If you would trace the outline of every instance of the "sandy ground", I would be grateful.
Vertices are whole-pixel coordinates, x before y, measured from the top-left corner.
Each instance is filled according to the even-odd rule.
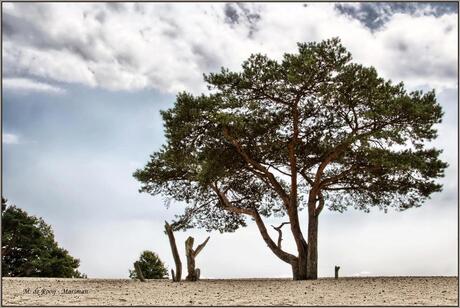
[[[458,277],[369,277],[367,278],[341,278],[337,280],[329,278],[320,279],[315,281],[295,281],[282,279],[202,280],[198,282],[187,282],[173,283],[167,280],[151,280],[143,282],[121,279],[65,279],[43,278],[2,278],[2,305],[33,305],[50,306],[65,305],[69,306],[86,305],[92,306],[103,305],[117,306],[140,305],[268,305],[282,306],[287,305],[447,305],[458,306]]]

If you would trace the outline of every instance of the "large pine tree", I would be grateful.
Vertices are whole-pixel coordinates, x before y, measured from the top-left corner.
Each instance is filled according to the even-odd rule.
[[[294,279],[317,279],[317,241],[319,216],[324,207],[336,211],[344,211],[348,206],[367,211],[374,206],[386,210],[389,206],[401,210],[419,206],[433,193],[441,190],[441,185],[434,180],[442,176],[447,164],[439,160],[440,150],[426,147],[427,142],[436,138],[435,124],[440,123],[443,114],[434,92],[407,92],[402,83],[395,84],[378,76],[376,69],[351,62],[351,55],[337,38],[320,42],[298,44],[298,54],[285,54],[280,62],[259,54],[253,55],[243,63],[241,72],[222,71],[204,77],[212,91],[209,95],[194,96],[186,93],[179,93],[174,107],[162,113],[166,135],[166,144],[153,154],[144,169],[136,171],[134,175],[142,184],[141,191],[153,194],[162,194],[186,204],[184,218],[190,218],[183,228],[196,226],[223,231],[232,231],[245,224],[245,217],[250,217],[256,222],[263,239],[275,255],[292,266]],[[268,235],[263,218],[276,214],[287,215],[297,250],[296,255],[287,252]],[[299,221],[300,208],[307,208],[308,226],[302,226]]]

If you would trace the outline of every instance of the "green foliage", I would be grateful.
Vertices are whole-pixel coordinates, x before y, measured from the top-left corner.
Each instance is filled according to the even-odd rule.
[[[159,279],[168,278],[168,273],[166,267],[157,254],[151,251],[146,250],[142,252],[138,261],[139,266],[145,279]],[[129,277],[132,279],[138,279],[135,269],[132,270],[129,270]]]
[[[442,176],[447,164],[439,159],[440,150],[427,148],[426,143],[436,138],[436,124],[440,123],[443,113],[433,91],[423,93],[419,91],[407,92],[402,83],[395,84],[378,76],[376,69],[351,62],[351,55],[337,38],[316,43],[298,43],[298,54],[285,54],[280,62],[259,54],[253,55],[243,63],[241,72],[231,72],[226,69],[204,76],[212,94],[197,96],[179,92],[174,108],[162,112],[167,142],[160,150],[152,154],[146,166],[133,174],[142,184],[140,191],[154,195],[159,194],[187,204],[185,214],[176,218],[188,222],[181,225],[182,229],[196,226],[222,231],[233,231],[246,223],[238,211],[227,211],[217,191],[223,192],[234,208],[254,210],[265,216],[286,214],[286,195],[295,197],[298,210],[306,206],[307,200],[316,203],[321,196],[330,210],[344,211],[348,206],[367,211],[374,206],[386,211],[390,206],[402,210],[419,206],[433,193],[441,190],[441,185],[434,181]],[[293,169],[298,179],[293,181]]]
[[[51,227],[44,222],[42,218],[38,218],[34,216],[28,215],[25,211],[14,206],[7,206],[7,200],[2,197],[2,275],[9,277],[25,276],[26,277],[50,277],[79,278],[84,276],[78,272],[79,260],[69,255],[68,251],[58,246]]]

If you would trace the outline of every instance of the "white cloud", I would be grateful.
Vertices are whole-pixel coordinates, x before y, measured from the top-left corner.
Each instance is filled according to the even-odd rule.
[[[2,83],[3,89],[8,90],[12,90],[17,91],[22,93],[35,92],[42,92],[54,94],[61,94],[65,92],[65,90],[61,88],[48,84],[25,78],[3,78]]]
[[[379,69],[386,77],[406,81],[408,85],[413,87],[425,84],[439,89],[448,87],[452,88],[456,87],[458,70],[457,65],[457,46],[458,38],[455,30],[457,26],[457,15],[444,15],[437,18],[433,16],[422,16],[414,18],[408,15],[395,14],[382,31],[376,33],[376,40],[381,51],[378,58]]]
[[[9,133],[3,133],[3,140],[2,138],[3,144],[18,144],[19,142],[19,137],[17,135]]]
[[[323,3],[309,4],[305,7],[299,3],[267,4],[178,3],[166,4],[156,3],[110,4],[15,3],[4,8],[4,68],[7,75],[24,74],[59,81],[72,82],[115,90],[132,90],[151,88],[170,93],[185,90],[196,92],[205,91],[201,73],[218,70],[221,65],[236,70],[251,53],[260,52],[279,58],[284,52],[296,52],[296,41],[316,41],[336,36],[340,37],[353,54],[356,61],[375,66],[384,76],[398,81],[403,80],[413,87],[427,84],[433,87],[454,87],[456,83],[457,65],[457,14],[435,16],[394,14],[382,29],[372,32],[357,20],[353,20],[334,9],[334,4]]]

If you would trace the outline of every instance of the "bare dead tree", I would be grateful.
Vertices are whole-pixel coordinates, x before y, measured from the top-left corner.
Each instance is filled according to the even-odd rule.
[[[206,245],[210,238],[209,235],[207,238],[202,244],[198,245],[196,249],[195,250],[193,249],[194,239],[193,237],[189,236],[185,242],[185,247],[186,251],[187,261],[188,274],[186,278],[187,281],[195,281],[199,280],[200,276],[200,269],[196,268],[195,270],[195,259],[196,257]]]
[[[171,269],[172,278],[173,282],[177,282],[181,281],[182,269],[182,265],[178,251],[173,231],[174,231],[174,224],[170,225],[166,220],[165,222],[165,230],[168,236],[176,268],[176,272],[175,273],[173,269]]]
[[[340,266],[335,266],[335,279],[338,279],[339,275],[339,272]]]

